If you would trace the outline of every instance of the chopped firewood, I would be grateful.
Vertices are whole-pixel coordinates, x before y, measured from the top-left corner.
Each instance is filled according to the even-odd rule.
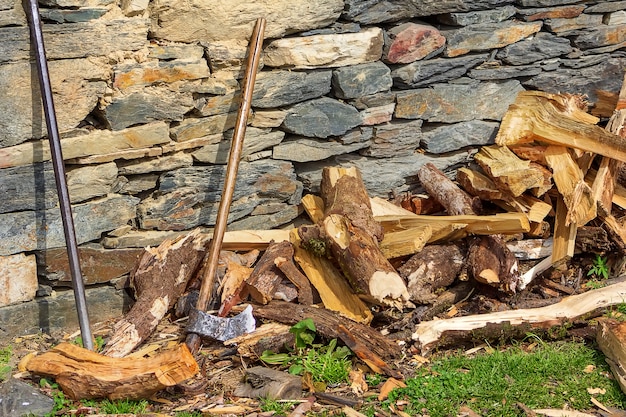
[[[289,373],[259,366],[246,369],[244,382],[234,390],[234,394],[240,397],[282,399],[297,399],[301,397],[302,393],[302,385],[300,377]]]
[[[438,213],[444,210],[443,206],[442,206],[432,197],[428,195],[411,195],[410,193],[399,198],[399,203],[401,207],[416,214],[424,215]]]
[[[384,256],[388,259],[411,255],[420,252],[429,241],[431,238],[433,233],[432,228],[428,225],[424,225],[414,228],[388,233],[384,237],[380,244],[380,249]]]
[[[466,168],[459,168],[457,171],[456,179],[464,190],[465,190],[470,194],[486,201],[503,200],[510,200],[512,195],[498,188],[491,178],[477,171]]]
[[[422,251],[414,255],[397,270],[403,278],[407,281],[407,287],[412,301],[418,304],[428,304],[434,302],[441,291],[450,285],[455,281],[462,269],[466,261],[464,252],[457,244],[451,243],[446,244],[426,246]]]
[[[236,262],[228,261],[228,265],[227,270],[223,278],[218,291],[221,291],[221,302],[223,303],[230,297],[234,296],[237,292],[241,291],[241,286],[250,276],[253,270],[254,269],[241,265]]]
[[[422,225],[430,225],[433,229],[433,235],[430,242],[439,241],[445,239],[445,233],[448,233],[456,239],[463,237],[469,234],[483,235],[498,234],[512,234],[528,232],[531,228],[527,216],[522,213],[500,213],[493,215],[488,215],[428,216],[415,215],[409,216],[382,216],[377,218],[383,226],[386,233],[398,230],[404,230]]]
[[[553,210],[552,206],[537,198],[526,194],[524,194],[507,201],[492,201],[497,205],[511,211],[521,212],[526,214],[531,223],[541,223]]]
[[[536,141],[552,144],[571,147],[613,158],[625,162],[626,158],[626,142],[621,138],[596,125],[600,119],[585,112],[586,105],[581,104],[581,97],[563,94],[553,94],[536,91],[523,91],[518,94],[515,102],[510,106],[501,123],[496,139],[496,144],[509,146]]]
[[[107,344],[103,354],[113,357],[123,357],[129,353],[152,333],[160,321],[183,293],[189,280],[195,275],[206,253],[207,237],[197,229],[186,235],[182,235],[174,240],[166,240],[156,248],[146,248],[144,253],[131,275],[131,284],[134,288],[137,300],[127,314],[115,324],[113,334]]]
[[[507,248],[513,253],[515,257],[521,260],[529,260],[542,259],[551,255],[553,248],[553,239],[549,238],[550,239],[530,239],[508,242],[506,244]]]
[[[622,255],[626,254],[626,227],[622,224],[612,215],[608,215],[603,217],[603,226],[607,232],[609,238],[614,244],[616,248]]]
[[[271,242],[257,263],[253,271],[246,281],[247,289],[252,299],[261,304],[266,304],[274,297],[277,287],[282,280],[283,275],[275,264],[275,259],[279,257],[286,259],[292,257],[293,249],[289,241]]]
[[[577,229],[577,223],[568,221],[568,209],[561,196],[557,196],[557,204],[555,217],[553,249],[551,260],[554,265],[569,260],[574,254]]]
[[[307,277],[300,272],[293,261],[294,250],[292,245],[289,242],[289,258],[281,257],[277,257],[274,261],[275,264],[289,280],[293,284],[298,288],[298,301],[302,304],[309,305],[313,304],[313,295],[310,282]]]
[[[306,250],[301,247],[301,242],[296,229],[292,229],[291,240],[295,251],[294,258],[320,296],[322,302],[327,309],[334,311],[357,322],[364,323],[370,323],[373,317],[371,312],[364,303],[352,290],[350,286],[338,270],[337,270],[329,259],[317,256]]]
[[[403,378],[399,371],[393,369],[381,358],[370,350],[369,348],[359,341],[359,338],[344,326],[340,324],[338,328],[339,337],[354,354],[372,369],[375,373],[382,374],[395,378],[403,379]]]
[[[589,226],[583,226],[578,228],[576,238],[575,245],[576,249],[582,252],[602,254],[613,250],[613,245],[606,231],[603,227]]]
[[[268,350],[274,352],[279,352],[284,350],[288,346],[293,345],[295,338],[294,334],[290,332],[290,326],[278,323],[271,322],[262,325],[253,331],[225,341],[223,345],[230,346],[236,346],[238,354],[244,357],[259,358],[264,351]]]
[[[194,376],[200,369],[185,344],[179,344],[173,348],[148,358],[113,358],[99,354],[70,343],[61,343],[47,352],[30,358],[24,365],[30,373],[54,378],[65,394],[74,400],[97,398],[120,399],[135,399],[150,398],[157,392],[167,387],[173,386]]]
[[[366,325],[349,320],[330,310],[300,305],[274,300],[268,304],[263,306],[256,306],[253,313],[258,318],[266,319],[276,321],[281,323],[293,325],[306,318],[312,319],[316,327],[316,333],[329,339],[340,338],[338,326],[343,325],[353,334],[359,335],[359,341],[364,344],[369,349],[384,360],[389,363],[391,359],[397,359],[401,357],[402,353],[399,346],[385,337],[378,331]]]
[[[550,279],[544,279],[541,281],[541,285],[542,285],[560,292],[570,295],[574,294],[576,291],[576,289],[561,284]]]
[[[591,110],[591,114],[598,117],[611,117],[616,107],[618,100],[618,93],[608,91],[604,90],[596,90],[596,94],[597,98],[596,102],[594,106]]]
[[[553,172],[554,182],[568,209],[568,213],[566,219],[566,225],[572,222],[582,226],[597,216],[597,205],[592,195],[591,189],[584,180],[584,174],[572,157],[568,149],[562,146],[552,146],[547,147],[545,155],[546,160]]]
[[[518,262],[501,237],[497,235],[491,236],[483,236],[474,240],[468,250],[468,257],[467,262],[471,276],[478,282],[489,285],[508,293],[515,293],[518,288],[518,283],[520,276]]]
[[[402,207],[398,206],[387,200],[383,199],[379,197],[373,197],[369,199],[372,212],[375,220],[376,217],[390,215],[414,215],[415,213]]]
[[[465,215],[463,214],[473,215],[478,214],[481,210],[479,199],[475,199],[463,191],[432,163],[427,163],[418,170],[418,177],[422,185],[427,190],[428,194],[438,201],[446,210],[449,215]]]
[[[530,230],[525,233],[526,237],[531,238],[546,239],[550,237],[552,228],[550,227],[550,223],[544,221],[540,223],[530,223]]]
[[[525,333],[534,328],[547,329],[572,321],[595,310],[608,307],[622,303],[626,295],[626,282],[622,282],[565,298],[556,304],[534,309],[526,309],[512,310],[424,322],[418,324],[412,337],[419,345],[424,354],[443,342],[450,343],[458,342],[478,333],[480,337],[499,336],[506,333],[511,334],[516,327]]]
[[[536,189],[536,195],[541,196],[552,187],[550,179],[546,178],[546,174],[540,165],[526,160],[521,159],[505,146],[500,146],[495,145],[482,147],[479,152],[475,154],[474,159],[488,175],[498,187],[509,192],[514,196],[519,196],[527,190]]]
[[[324,203],[321,197],[310,194],[304,195],[301,200],[301,204],[303,205],[304,209],[313,223],[316,223],[322,220],[324,216]]]
[[[405,283],[380,250],[378,244],[383,236],[382,226],[374,220],[368,196],[359,171],[355,168],[345,168],[325,167],[322,172],[321,193],[325,206],[325,217],[319,225],[322,237],[333,256],[338,262],[344,274],[356,292],[374,302],[401,307],[407,303],[409,297]],[[309,240],[303,237],[303,230],[301,226],[300,236],[305,243]]]
[[[614,319],[602,318],[599,323],[596,340],[600,349],[604,354],[614,376],[623,392],[626,392],[626,323]]]
[[[222,249],[227,250],[231,250],[246,251],[255,249],[262,250],[266,249],[270,242],[274,241],[278,242],[289,239],[289,230],[274,229],[272,230],[251,230],[227,231],[224,235]],[[211,237],[211,233],[207,236]]]
[[[612,205],[615,186],[617,179],[617,174],[622,163],[619,161],[605,157],[603,157],[591,188],[591,193],[593,200],[597,202],[597,207],[601,215],[611,214]]]
[[[535,143],[531,144],[522,144],[510,145],[508,146],[510,150],[522,159],[532,161],[544,166],[547,165],[545,158],[545,152],[546,146]]]

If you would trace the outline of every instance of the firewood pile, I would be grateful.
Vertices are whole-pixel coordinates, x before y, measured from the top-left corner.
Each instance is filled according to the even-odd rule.
[[[626,89],[622,90],[614,114],[605,129],[599,126],[599,119],[587,113],[582,97],[529,91],[520,93],[503,120],[494,144],[480,149],[469,167],[459,169],[454,182],[430,163],[419,169],[418,177],[427,195],[403,195],[392,201],[369,197],[357,169],[332,167],[323,169],[320,196],[306,195],[301,202],[311,223],[287,230],[233,231],[225,234],[212,304],[217,318],[227,321],[251,304],[254,318],[265,323],[251,333],[235,334],[223,344],[236,348],[240,356],[257,360],[263,351],[279,349],[290,336],[289,326],[312,317],[321,336],[342,340],[372,371],[402,379],[402,355],[424,355],[437,346],[478,338],[508,336],[571,322],[588,313],[626,300],[626,282],[586,292],[576,283],[536,277],[543,271],[564,266],[576,251],[626,254],[626,227],[620,217],[626,206],[626,189],[617,181],[626,159]],[[176,317],[186,317],[193,305],[210,236],[197,230],[177,239],[146,250],[131,276],[137,300],[130,312],[117,323],[103,353],[111,358],[124,358],[146,341],[169,311]],[[32,361],[30,371],[55,375],[47,361]],[[475,305],[482,304],[473,314],[463,303],[479,293]],[[166,363],[166,369],[183,368],[196,372],[192,365]],[[538,285],[542,296],[520,297]],[[92,394],[75,392],[81,387],[72,386],[72,397],[85,398]],[[187,378],[188,372],[173,372]]]

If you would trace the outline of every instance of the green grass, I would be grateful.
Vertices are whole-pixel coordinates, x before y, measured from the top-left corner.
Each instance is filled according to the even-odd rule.
[[[566,405],[576,410],[583,410],[595,407],[590,401],[591,396],[587,391],[588,387],[605,389],[605,394],[599,394],[595,397],[603,404],[622,408],[626,406],[626,398],[615,381],[609,378],[610,372],[601,353],[581,343],[566,342],[562,343],[541,344],[528,353],[517,347],[472,357],[459,353],[434,361],[429,367],[418,371],[417,377],[406,380],[407,387],[393,391],[385,404],[389,405],[401,400],[409,401],[404,411],[411,415],[427,413],[432,417],[455,416],[460,406],[466,405],[479,414],[504,417],[526,415],[515,404],[519,402],[531,408],[562,408]]]
[[[8,378],[11,372],[11,367],[8,365],[12,355],[12,349],[11,346],[0,349],[0,382],[1,382]]]
[[[262,412],[272,412],[277,416],[284,416],[288,415],[291,411],[296,402],[292,401],[281,401],[269,398],[262,398],[260,401],[259,407]]]

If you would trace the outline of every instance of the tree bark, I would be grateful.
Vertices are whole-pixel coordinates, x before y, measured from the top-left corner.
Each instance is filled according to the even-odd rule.
[[[420,168],[418,172],[418,177],[422,185],[430,195],[444,207],[449,215],[471,215],[480,214],[480,199],[474,199],[462,190],[442,172],[431,163],[427,163]]]

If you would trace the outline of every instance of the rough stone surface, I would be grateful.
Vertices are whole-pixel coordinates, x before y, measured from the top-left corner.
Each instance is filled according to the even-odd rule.
[[[548,7],[561,5],[566,4],[577,3],[577,0],[516,0],[515,3],[521,6],[526,7]]]
[[[489,122],[478,120],[473,120],[450,125],[445,124],[422,130],[422,138],[421,145],[427,152],[439,154],[455,151],[466,147],[493,144],[500,123],[494,122]]]
[[[23,211],[18,213],[0,214],[0,255],[9,255],[26,251],[51,249],[65,246],[65,241],[62,222],[59,210],[54,208],[43,211]],[[126,224],[130,220],[136,217],[135,208],[139,201],[136,197],[111,195],[105,198],[72,206],[77,242],[81,244],[98,238],[105,232]]]
[[[361,120],[359,113],[354,107],[330,98],[324,97],[293,106],[283,122],[283,126],[286,131],[299,135],[309,137],[324,138],[341,135],[360,124]]]
[[[565,19],[567,18],[558,18],[548,19],[544,21],[546,27],[550,32],[559,33],[568,32],[589,27],[597,26],[602,24],[602,15],[581,14],[581,15],[575,18]]]
[[[580,35],[574,39],[574,45],[582,49],[597,48],[610,45],[620,44],[626,41],[626,24],[622,24],[618,25],[613,25],[599,26],[591,29],[587,29]]]
[[[296,162],[306,162],[322,160],[326,159],[332,156],[353,152],[364,148],[368,146],[368,142],[360,142],[348,144],[344,144],[334,141],[323,141],[305,138],[298,138],[285,141],[279,145],[273,148],[272,158],[280,160],[290,160]]]
[[[106,250],[100,247],[80,246],[79,251],[79,256],[82,275],[85,285],[102,284],[128,274],[134,269],[139,258],[143,253],[144,249],[130,249]],[[72,287],[67,251],[64,247],[40,252],[36,252],[37,261],[39,272],[47,281],[47,285]]]
[[[364,110],[360,112],[362,120],[362,125],[367,126],[376,125],[388,122],[392,120],[395,109],[395,103],[385,105],[376,107],[371,107]]]
[[[187,118],[177,126],[171,127],[171,132],[174,139],[179,142],[182,142],[197,138],[200,138],[222,133],[235,126],[237,113],[235,111],[227,114],[222,114],[208,117],[198,118]]]
[[[436,84],[431,88],[411,90],[398,93],[396,111],[395,116],[399,118],[422,119],[432,122],[441,122],[450,123],[466,121],[477,119],[490,120],[501,120],[506,111],[517,95],[523,88],[517,80],[510,80],[505,82],[471,82],[467,84]]]
[[[399,157],[412,154],[419,146],[421,138],[421,132],[422,120],[415,121],[394,121],[389,123],[374,127],[371,145],[365,150],[361,154],[372,157],[383,158]]]
[[[199,59],[195,61],[172,60],[164,61],[150,61],[145,63],[119,66],[115,69],[113,86],[120,89],[124,89],[148,86],[160,83],[170,83],[185,80],[192,80],[209,77],[210,71],[207,62],[203,59]]]
[[[0,414],[4,417],[39,416],[44,416],[52,413],[54,406],[54,400],[44,394],[37,388],[23,381],[16,378],[10,378],[0,385]]]
[[[518,23],[507,21],[502,23],[488,24],[472,25],[449,31],[444,31],[443,33],[447,40],[447,46],[445,52],[445,56],[452,57],[462,55],[474,51],[482,51],[504,47],[519,41],[539,31],[542,25],[540,22],[524,23]]]
[[[24,255],[22,252],[17,254],[8,256],[0,256],[0,307],[32,300],[35,296],[38,287],[36,259],[34,255]]]
[[[395,68],[392,72],[392,76],[394,80],[399,86],[413,88],[448,81],[463,76],[467,70],[484,62],[488,59],[489,54],[477,54],[447,59],[441,58],[415,62],[407,65]]]
[[[117,162],[117,166],[120,175],[131,175],[144,174],[154,172],[160,172],[191,166],[193,163],[193,159],[190,154],[182,152],[178,152],[173,154],[161,156],[160,157]]]
[[[85,22],[102,17],[108,10],[106,7],[82,7],[78,9],[51,9],[41,8],[40,11],[41,19],[45,22],[49,21],[59,23],[72,23]]]
[[[41,298],[25,303],[14,305],[0,309],[0,342],[10,343],[11,338],[42,332],[47,333],[54,331],[64,331],[71,333],[79,329],[76,307],[73,290],[58,291],[53,296]],[[118,290],[109,286],[98,287],[86,289],[87,306],[91,323],[98,323],[122,316],[133,302],[124,290]]]
[[[248,41],[251,35],[256,18],[263,16],[268,20],[264,38],[278,38],[288,34],[326,26],[334,22],[340,16],[344,3],[340,0],[323,0],[315,2],[315,7],[311,7],[308,0],[273,0],[261,2],[251,2],[244,0],[195,0],[191,2],[184,0],[175,0],[163,3],[153,4],[153,13],[158,16],[158,22],[152,29],[156,38],[189,43],[198,41],[211,42],[236,38]]]
[[[328,93],[331,87],[331,71],[327,70],[301,72],[291,71],[273,70],[275,71],[263,71],[258,74],[255,84],[252,105],[255,108],[274,108],[286,106],[322,96]]]
[[[569,5],[567,6],[558,7],[538,8],[527,9],[519,8],[517,10],[517,15],[521,16],[524,21],[532,21],[559,18],[565,18],[567,19],[579,16],[585,9],[585,5]]]
[[[512,66],[496,66],[492,67],[488,65],[484,65],[470,70],[468,74],[473,79],[488,81],[499,80],[504,80],[521,77],[530,77],[542,73],[542,69],[540,65],[534,64],[536,65]]]
[[[118,169],[115,163],[111,162],[106,164],[88,165],[66,170],[67,183],[71,202],[76,203],[82,202],[97,197],[103,196],[111,192],[116,181],[118,173]]]
[[[290,222],[300,215],[301,211],[298,206],[292,205],[284,205],[285,208],[274,213],[268,214],[261,214],[255,215],[256,208],[248,217],[235,221],[229,225],[229,230],[255,230],[272,229],[286,224]]]
[[[608,2],[603,2],[593,5],[588,6],[585,10],[588,13],[606,13],[613,12],[626,9],[626,1],[612,1]]]
[[[385,42],[383,52],[383,61],[393,64],[406,64],[420,59],[425,58],[438,51],[445,45],[446,39],[434,26],[408,22],[394,27],[385,32]]]
[[[568,39],[558,37],[549,33],[539,33],[530,39],[523,40],[514,44],[508,46],[499,51],[496,56],[499,59],[510,65],[521,65],[530,64],[542,60],[548,59],[565,55],[571,52],[573,49]]]
[[[48,209],[55,206],[58,203],[56,185],[52,164],[48,162],[3,169],[0,170],[0,193],[3,197],[0,201],[0,213],[16,212],[22,210]]]
[[[30,138],[40,138],[47,134],[36,69],[27,62],[0,65],[0,97],[4,97],[0,102],[0,148],[16,145]],[[108,65],[98,59],[91,58],[87,59],[49,61],[49,70],[54,96],[58,127],[61,133],[77,126],[97,105],[99,96],[103,95],[107,87],[106,80],[110,78]]]
[[[338,67],[376,61],[382,56],[383,40],[383,31],[379,28],[370,28],[358,33],[353,33],[333,35],[316,35],[299,38],[285,38],[272,41],[264,50],[264,64],[272,67],[307,68],[321,68]]]
[[[356,98],[389,90],[392,86],[391,70],[382,62],[369,63],[339,68],[333,71],[332,76],[332,83],[334,91],[336,97],[344,99]]]
[[[248,127],[246,131],[241,154],[242,158],[255,153],[279,144],[283,139],[286,133],[279,131],[273,131],[270,129],[263,129]],[[194,159],[202,163],[227,164],[231,147],[233,132],[229,131],[225,136],[225,140],[215,144],[207,145],[192,153]]]
[[[467,26],[476,24],[491,23],[497,23],[508,19],[516,14],[517,10],[514,6],[508,5],[503,7],[495,8],[491,10],[487,10],[475,11],[463,13],[464,12],[447,13],[437,16],[438,21],[447,25],[460,26]]]

